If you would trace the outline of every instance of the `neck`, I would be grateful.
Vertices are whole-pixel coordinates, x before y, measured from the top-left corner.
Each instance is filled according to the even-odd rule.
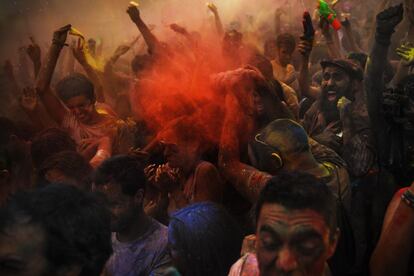
[[[146,233],[150,225],[151,219],[142,211],[131,223],[129,226],[122,230],[116,233],[117,239],[121,242],[130,242],[136,240],[144,234]]]
[[[292,160],[285,160],[285,162],[284,166],[286,170],[293,171],[303,171],[313,175],[317,177],[322,177],[326,176],[326,170],[324,166],[316,161],[312,154],[310,152],[308,153],[294,154],[291,159]]]

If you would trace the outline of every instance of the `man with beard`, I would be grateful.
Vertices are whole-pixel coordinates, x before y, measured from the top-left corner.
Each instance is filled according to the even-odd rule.
[[[167,228],[145,214],[143,209],[143,205],[146,181],[143,164],[135,157],[123,155],[119,155],[106,160],[97,169],[94,179],[95,189],[105,194],[109,201],[112,218],[111,223],[112,233],[112,245],[114,252],[107,263],[105,269],[105,275],[162,275],[163,271],[170,263],[170,258],[167,250],[168,232]]]
[[[362,89],[363,72],[359,65],[350,60],[340,59],[321,61],[322,71],[321,96],[313,104],[305,114],[302,123],[309,136],[318,142],[333,149],[343,157],[349,167],[349,171],[352,176],[357,177],[365,176],[374,164],[375,156],[373,149],[372,134],[370,128],[370,123]]]

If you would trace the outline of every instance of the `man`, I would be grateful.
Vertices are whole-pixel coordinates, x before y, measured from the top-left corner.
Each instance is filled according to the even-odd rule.
[[[144,166],[135,157],[123,155],[119,155],[111,158],[103,162],[97,169],[94,181],[95,189],[105,194],[109,201],[111,208],[112,217],[111,226],[113,232],[112,237],[112,241],[114,252],[106,265],[105,271],[105,275],[162,275],[163,271],[170,263],[170,258],[167,251],[168,231],[166,227],[149,217],[144,212],[143,207],[146,179],[144,172]]]
[[[322,75],[321,94],[319,99],[315,101],[306,113],[302,122],[305,129],[311,137],[320,143],[331,148],[343,157],[349,167],[350,174],[355,177],[365,176],[374,164],[375,158],[375,154],[372,144],[372,136],[368,114],[362,89],[363,72],[361,68],[351,60],[336,59],[321,61],[322,71]]]
[[[280,119],[272,122],[261,131],[255,138],[255,143],[252,144],[250,157],[253,167],[243,164],[236,156],[233,144],[237,145],[237,137],[223,136],[220,148],[219,159],[219,165],[224,176],[234,185],[237,190],[251,202],[256,202],[260,192],[272,175],[276,175],[283,171],[303,171],[311,174],[318,178],[321,182],[326,183],[334,195],[342,198],[347,207],[350,203],[350,197],[349,176],[341,160],[333,160],[325,156],[315,157],[311,151],[311,145],[315,148],[315,142],[310,142],[306,133],[302,126],[292,120],[286,119]]]
[[[374,44],[367,65],[365,85],[369,115],[372,123],[372,127],[375,135],[380,165],[393,173],[399,185],[406,185],[410,183],[414,180],[414,146],[413,142],[414,133],[413,129],[414,119],[414,91],[413,87],[414,81],[414,75],[411,74],[401,79],[392,93],[385,93],[386,87],[382,79],[377,77],[383,75],[386,68],[389,47],[391,43],[391,39],[395,29],[403,19],[403,6],[395,6],[381,12],[377,17],[377,24]],[[412,4],[407,2],[405,8],[412,13],[405,14],[408,19],[412,18],[414,12],[411,10]]]
[[[291,63],[293,53],[296,47],[296,44],[294,36],[288,33],[284,33],[279,35],[276,39],[276,58],[272,60],[273,72],[274,77],[278,80],[293,88],[297,92],[299,91],[299,87],[296,71],[294,67]]]
[[[44,188],[30,192],[16,194],[0,212],[0,275],[11,275],[15,276],[26,275],[36,276],[47,275],[60,275],[71,276],[75,275],[88,276],[99,276],[106,261],[112,252],[110,236],[110,213],[94,196],[67,185],[51,185]]]
[[[328,187],[313,176],[305,173],[293,172],[289,173],[283,173],[270,179],[260,194],[256,207],[256,253],[248,253],[233,265],[229,275],[313,275],[317,276],[324,275],[328,272],[326,261],[334,254],[339,234],[339,230],[336,225],[336,201]]]
[[[111,156],[112,152],[117,150],[112,148],[117,135],[118,128],[117,119],[115,115],[108,106],[96,102],[96,97],[93,84],[88,78],[81,74],[75,73],[64,78],[57,83],[56,88],[59,99],[52,92],[50,88],[50,82],[59,56],[62,49],[66,42],[67,34],[72,25],[67,25],[55,31],[51,46],[49,50],[47,61],[39,74],[36,85],[36,89],[44,105],[51,116],[63,129],[67,130],[76,143],[84,156],[89,156],[90,163],[93,167],[97,167],[102,161]]]

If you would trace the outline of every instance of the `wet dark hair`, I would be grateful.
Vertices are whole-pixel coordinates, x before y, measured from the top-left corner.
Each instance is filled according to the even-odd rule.
[[[132,59],[131,64],[132,71],[136,74],[137,73],[150,68],[152,66],[154,58],[150,55],[146,54],[142,55],[137,55]]]
[[[75,185],[80,188],[87,190],[91,189],[90,188],[91,181],[90,177],[93,170],[89,163],[78,153],[75,151],[62,151],[51,156],[43,162],[38,171],[38,185],[42,186],[43,185],[50,184],[46,179],[46,174],[49,170],[56,169],[60,171],[67,177],[76,181]]]
[[[64,151],[76,151],[76,144],[74,140],[70,136],[67,132],[59,128],[48,128],[36,134],[32,141],[31,148],[32,161],[35,167],[39,168],[44,161],[51,156],[59,152]]]
[[[295,50],[296,44],[295,38],[292,34],[288,33],[285,33],[278,35],[276,39],[276,44],[278,48],[285,47],[286,47],[289,52],[291,53]]]
[[[271,178],[261,192],[258,200],[256,204],[256,213],[255,211],[256,222],[258,221],[262,207],[265,203],[274,203],[282,206],[288,209],[295,210],[300,210],[309,209],[318,213],[324,217],[326,223],[334,234],[337,226],[336,213],[337,215],[336,208],[337,208],[336,199],[326,184],[319,180],[315,176],[301,172],[282,172],[279,174]]]
[[[182,209],[173,214],[170,220],[169,229],[169,239],[174,241],[174,247],[184,259],[185,263],[185,271],[187,275],[201,276],[202,275],[227,275],[231,266],[239,257],[243,237],[238,225],[225,209],[214,203],[205,202],[193,204]]]
[[[39,225],[45,233],[44,254],[51,266],[51,275],[55,274],[59,269],[75,265],[81,267],[80,276],[96,276],[100,275],[105,264],[112,252],[110,222],[110,213],[95,195],[81,191],[73,186],[56,184],[29,192],[22,192],[15,194],[0,212],[0,231],[5,232],[6,228],[15,225],[23,226],[27,224]]]
[[[82,74],[78,73],[72,73],[64,78],[58,82],[56,86],[56,90],[57,94],[62,101],[65,102],[74,97],[83,95],[93,103],[97,100],[94,91],[94,86],[92,82],[88,78]]]
[[[114,185],[120,185],[123,193],[129,196],[133,196],[141,189],[145,190],[146,180],[146,176],[144,172],[145,164],[137,157],[126,155],[118,155],[105,160],[96,170],[94,176],[94,184],[98,186],[103,185],[110,183]]]

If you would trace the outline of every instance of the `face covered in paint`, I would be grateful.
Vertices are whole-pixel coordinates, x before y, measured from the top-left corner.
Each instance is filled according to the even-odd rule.
[[[6,276],[10,275],[17,276],[21,276],[25,275],[29,276],[51,275],[48,268],[49,266],[48,261],[44,255],[44,248],[46,243],[45,238],[45,234],[42,227],[34,224],[26,223],[16,223],[5,228],[4,231],[0,232],[0,275]]]
[[[79,95],[71,98],[66,101],[65,100],[65,104],[70,111],[81,123],[85,124],[89,124],[93,118],[96,112],[94,104],[92,101],[83,95]]]
[[[274,275],[322,275],[324,270],[327,259],[331,257],[335,251],[337,238],[338,234],[331,232],[322,215],[310,209],[298,210],[289,210],[278,204],[274,203],[265,203],[262,207],[258,221],[256,236],[257,236],[256,249],[258,262],[261,276]]]

